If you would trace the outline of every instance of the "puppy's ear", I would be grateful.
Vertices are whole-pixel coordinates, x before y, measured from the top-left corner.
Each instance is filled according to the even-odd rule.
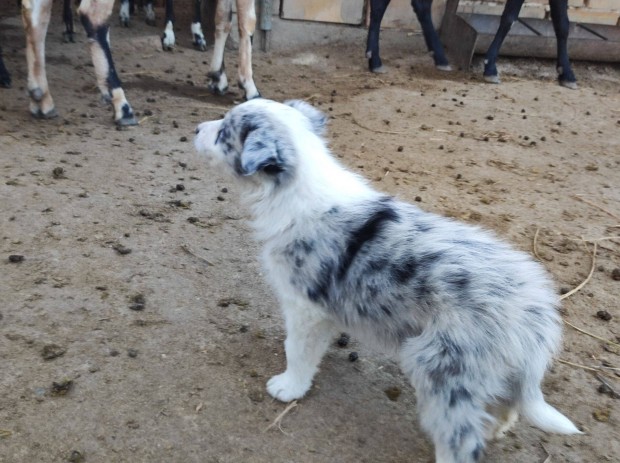
[[[260,171],[274,175],[284,171],[285,169],[282,154],[279,149],[277,140],[274,138],[272,133],[264,127],[250,127],[250,130],[242,134],[243,148],[240,157],[238,168],[239,173],[244,176],[250,176]]]
[[[288,100],[283,103],[296,109],[304,115],[310,122],[313,130],[316,135],[324,135],[326,125],[328,120],[326,115],[309,104],[301,100]]]

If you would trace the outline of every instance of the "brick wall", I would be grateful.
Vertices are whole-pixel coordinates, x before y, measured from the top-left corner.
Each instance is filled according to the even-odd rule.
[[[569,10],[568,12],[570,21],[575,22],[612,25],[616,25],[620,26],[620,0],[569,0]],[[459,11],[466,13],[474,13],[500,15],[502,13],[504,6],[506,0],[461,0],[459,3]],[[520,17],[544,18],[549,18],[549,9],[548,0],[526,0],[521,11]]]

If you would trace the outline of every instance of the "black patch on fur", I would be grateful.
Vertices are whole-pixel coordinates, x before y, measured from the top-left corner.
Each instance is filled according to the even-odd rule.
[[[435,252],[425,253],[419,257],[417,262],[419,267],[426,270],[430,269],[433,265],[435,263],[439,261],[444,257],[444,253],[440,251]]]
[[[375,212],[359,229],[355,230],[350,234],[344,255],[343,256],[337,274],[339,280],[343,279],[353,262],[355,258],[365,244],[373,240],[379,236],[389,222],[395,222],[399,221],[398,213],[390,206],[386,204]]]
[[[392,311],[385,305],[380,305],[380,308],[381,310],[386,316],[391,317],[392,317]]]
[[[444,277],[444,282],[455,289],[461,294],[466,292],[471,282],[470,276],[468,272],[464,270],[459,271],[455,272],[449,274]]]
[[[446,334],[440,334],[433,341],[433,343],[441,343],[441,349],[436,357],[431,359],[425,359],[430,368],[429,375],[430,379],[438,389],[442,388],[447,378],[460,376],[464,373],[463,354],[462,348],[457,344]]]
[[[386,268],[389,262],[387,258],[380,258],[378,259],[370,260],[367,264],[365,273],[375,273],[380,272]]]
[[[307,292],[308,297],[314,302],[327,301],[328,297],[328,293],[335,265],[333,261],[324,261],[320,263],[320,268],[317,279],[313,285],[309,285]]]
[[[241,117],[241,123],[240,140],[242,144],[244,144],[249,133],[259,128],[259,126],[256,122],[256,116],[253,114],[246,114]],[[263,147],[265,146],[263,143]]]
[[[409,257],[408,259],[402,262],[392,265],[390,269],[392,278],[397,282],[401,284],[407,283],[411,279],[416,275],[417,269],[417,263],[413,257]]]
[[[472,453],[472,458],[474,462],[477,462],[482,461],[483,455],[484,457],[484,445],[479,443],[476,447]]]
[[[449,403],[449,407],[455,407],[458,403],[466,401],[471,402],[472,396],[468,390],[461,386],[458,387],[450,391]]]
[[[449,443],[450,447],[453,451],[457,451],[461,447],[463,442],[467,435],[473,432],[473,427],[470,423],[466,423],[454,430],[454,434],[451,437]]]

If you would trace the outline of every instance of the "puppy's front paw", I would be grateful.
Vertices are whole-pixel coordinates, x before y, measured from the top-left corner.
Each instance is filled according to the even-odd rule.
[[[311,380],[306,382],[300,381],[288,372],[284,372],[271,378],[267,383],[267,391],[274,398],[283,402],[288,402],[303,397],[310,388],[311,384]]]

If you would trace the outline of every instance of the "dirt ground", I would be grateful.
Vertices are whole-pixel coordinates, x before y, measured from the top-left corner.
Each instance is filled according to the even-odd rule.
[[[284,369],[283,331],[279,310],[256,262],[257,252],[233,183],[208,170],[194,152],[192,142],[195,124],[218,117],[239,100],[240,93],[214,98],[206,89],[207,54],[192,50],[185,41],[173,54],[159,51],[158,31],[136,20],[131,29],[112,28],[113,56],[141,125],[117,131],[110,109],[100,103],[82,29],[75,44],[61,44],[61,25],[56,15],[48,39],[48,74],[60,117],[50,121],[32,120],[27,110],[23,34],[16,15],[0,22],[6,61],[14,76],[14,88],[0,90],[0,463],[63,462],[432,462],[432,445],[417,425],[415,394],[393,361],[353,341],[347,346],[330,348],[310,393],[285,414],[279,425],[267,429],[287,407],[265,395],[265,381]],[[382,50],[390,74],[368,75],[361,42],[273,54],[255,53],[255,77],[262,94],[273,99],[304,98],[331,115],[329,138],[332,149],[346,165],[370,179],[377,188],[435,212],[487,227],[519,248],[539,256],[564,294],[588,279],[586,284],[562,302],[565,321],[599,337],[595,338],[566,325],[564,349],[543,383],[546,397],[586,432],[580,437],[548,435],[522,422],[503,440],[489,443],[487,462],[620,462],[620,408],[612,390],[620,392],[620,325],[620,67],[606,64],[574,63],[581,88],[572,91],[556,85],[552,61],[501,59],[502,85],[483,84],[479,58],[473,72],[439,73],[422,51],[422,38],[413,36],[412,46]],[[236,56],[226,60],[234,77]]]

